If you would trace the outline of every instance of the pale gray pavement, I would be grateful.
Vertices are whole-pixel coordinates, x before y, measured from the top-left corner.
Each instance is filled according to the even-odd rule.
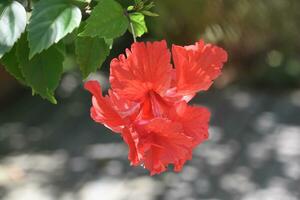
[[[151,178],[146,171],[140,167],[136,168],[130,167],[127,158],[127,148],[118,135],[112,133],[103,126],[95,123],[89,118],[90,96],[80,85],[80,79],[70,74],[65,76],[58,92],[60,97],[58,106],[51,105],[37,97],[26,96],[0,113],[0,198],[4,200],[156,200],[193,200],[197,199],[208,200],[291,200],[300,199],[300,90],[287,91],[258,91],[233,87],[221,90],[214,90],[198,95],[194,103],[208,106],[212,112],[212,118],[210,132],[210,140],[196,149],[193,155],[193,160],[188,162],[181,173],[168,172]]]

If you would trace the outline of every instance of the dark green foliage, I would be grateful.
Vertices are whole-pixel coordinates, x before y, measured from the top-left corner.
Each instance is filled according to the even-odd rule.
[[[98,3],[98,4],[93,10],[90,17],[87,21],[87,24],[84,31],[79,35],[84,36],[89,36],[94,37],[96,36],[109,39],[118,37],[124,34],[128,26],[129,22],[126,16],[125,15],[124,11],[120,4],[119,4],[113,0],[103,0]]]
[[[36,93],[53,103],[57,103],[54,94],[64,70],[63,64],[71,47],[75,53],[77,62],[84,78],[101,67],[108,55],[115,39],[123,35],[130,26],[131,22],[135,33],[139,37],[148,31],[144,19],[144,15],[154,16],[149,10],[153,4],[142,1],[130,1],[104,0],[33,0],[29,1],[5,0],[1,0],[0,5],[0,62],[11,75],[24,85],[31,87],[34,95]],[[132,4],[133,9],[127,12],[127,7]],[[64,44],[68,45],[67,52]],[[23,5],[27,5],[26,9]]]
[[[33,93],[36,93],[47,99],[51,102],[55,104],[56,100],[54,96],[54,91],[58,85],[61,75],[63,71],[63,62],[64,58],[61,52],[61,48],[57,45],[52,45],[51,47],[39,54],[37,54],[31,59],[29,59],[29,47],[28,42],[25,35],[20,39],[17,45],[17,54],[20,65],[20,67],[27,84],[32,88]]]
[[[7,71],[19,81],[24,84],[26,82],[21,70],[18,59],[16,57],[16,45],[9,51],[11,52],[7,53],[2,57],[1,62],[4,66]]]

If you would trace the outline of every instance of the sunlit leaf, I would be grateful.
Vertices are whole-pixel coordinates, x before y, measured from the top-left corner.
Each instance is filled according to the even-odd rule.
[[[145,21],[144,16],[143,14],[139,12],[137,12],[129,14],[129,16],[131,23],[132,23],[135,34],[137,37],[141,37],[142,35],[148,31],[146,25]],[[132,32],[132,31],[129,27],[129,31]]]
[[[58,42],[65,36],[79,26],[82,17],[81,12],[79,8],[73,5],[67,0],[41,0],[35,5],[29,25],[28,30],[28,38],[30,50],[29,57],[32,58],[35,54],[39,53],[48,48],[53,44]]]
[[[25,9],[21,4],[16,1],[12,1],[11,3],[7,3],[6,1],[2,1],[0,4],[0,58],[13,47],[14,43],[18,40],[22,33],[25,29],[26,25],[26,13]]]

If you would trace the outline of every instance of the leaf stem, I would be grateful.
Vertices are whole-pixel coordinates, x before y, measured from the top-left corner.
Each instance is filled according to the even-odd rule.
[[[136,35],[133,25],[133,24],[129,16],[129,14],[127,10],[125,10],[124,13],[127,18],[129,21],[130,27],[134,42],[137,42]]]
[[[133,37],[134,42],[137,42],[136,37],[136,36],[132,22],[130,20],[130,26]]]

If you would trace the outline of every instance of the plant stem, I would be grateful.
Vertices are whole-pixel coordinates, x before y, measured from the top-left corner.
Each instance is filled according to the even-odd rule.
[[[131,32],[132,32],[134,42],[137,42],[136,37],[136,36],[132,22],[130,21]]]
[[[134,42],[137,42],[136,35],[132,22],[129,16],[129,14],[127,10],[125,10],[124,13],[127,18],[129,21],[131,32],[132,33]]]

